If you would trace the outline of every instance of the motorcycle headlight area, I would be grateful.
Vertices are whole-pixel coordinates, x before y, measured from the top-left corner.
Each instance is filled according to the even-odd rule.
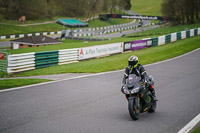
[[[130,92],[128,90],[124,89],[124,93],[126,94],[130,94]]]
[[[131,94],[138,93],[140,88],[138,87],[137,87],[131,91]]]

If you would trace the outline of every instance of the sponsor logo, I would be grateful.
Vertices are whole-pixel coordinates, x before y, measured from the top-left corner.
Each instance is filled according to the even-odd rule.
[[[78,51],[80,51],[79,54],[79,58],[80,60],[85,59],[92,58],[105,55],[118,53],[123,51],[123,44],[119,43],[115,43],[117,44],[111,44],[105,45],[95,46],[82,48]]]
[[[152,46],[152,40],[148,40],[147,42],[147,46]]]
[[[80,50],[80,55],[85,55],[83,53],[83,49]]]
[[[0,59],[4,59],[4,54],[2,53],[0,53]]]
[[[146,42],[142,42],[140,43],[132,44],[132,48],[138,47],[141,46],[146,46]]]
[[[115,18],[118,16],[115,14],[113,14],[112,17]]]
[[[131,43],[125,43],[124,49],[126,50],[130,50],[131,48]]]
[[[159,19],[155,16],[156,17],[152,16],[122,16],[122,18],[133,19],[142,19],[153,20],[157,20]]]

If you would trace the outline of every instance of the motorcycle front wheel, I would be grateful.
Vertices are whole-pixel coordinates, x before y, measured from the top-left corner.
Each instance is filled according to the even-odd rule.
[[[136,100],[137,100],[135,97],[134,99],[130,99],[128,102],[129,113],[132,119],[134,120],[138,120],[139,118],[140,111],[137,107],[136,104]]]
[[[149,108],[148,112],[151,113],[155,112],[157,105],[157,101],[153,101],[151,104],[150,109]]]

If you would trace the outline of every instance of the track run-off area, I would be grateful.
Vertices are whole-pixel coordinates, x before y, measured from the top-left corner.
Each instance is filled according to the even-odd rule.
[[[133,121],[130,117],[128,111],[128,103],[124,96],[120,91],[122,84],[123,70],[105,73],[95,74],[57,81],[24,87],[16,88],[0,92],[0,132],[3,133],[55,133],[128,133],[132,132],[137,133],[174,133],[178,132],[187,124],[200,113],[200,100],[199,96],[200,92],[200,49],[197,50],[176,58],[161,62],[145,66],[146,71],[154,77],[156,93],[158,100],[157,109],[155,113],[145,113],[140,115],[140,119],[137,121]]]

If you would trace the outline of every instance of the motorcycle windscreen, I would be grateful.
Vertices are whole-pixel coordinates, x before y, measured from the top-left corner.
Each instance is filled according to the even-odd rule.
[[[136,86],[139,82],[140,80],[140,78],[134,74],[130,74],[128,78],[128,82],[127,86],[130,87]]]

